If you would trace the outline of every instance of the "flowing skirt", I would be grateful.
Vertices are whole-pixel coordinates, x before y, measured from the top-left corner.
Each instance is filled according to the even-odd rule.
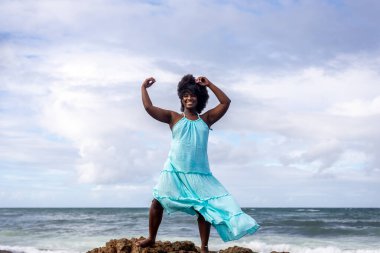
[[[161,173],[158,184],[153,188],[153,195],[155,199],[159,201],[168,214],[178,211],[185,212],[194,216],[198,212],[209,222],[214,226],[223,241],[237,240],[245,235],[254,233],[259,229],[260,225],[251,217],[242,211],[234,199],[223,186],[211,173],[185,172],[164,169]]]

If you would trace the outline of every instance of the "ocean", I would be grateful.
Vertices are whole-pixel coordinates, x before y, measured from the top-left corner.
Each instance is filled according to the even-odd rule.
[[[215,250],[226,248],[234,245],[251,248],[253,251],[267,253],[274,251],[288,251],[292,253],[338,253],[342,252],[359,253],[380,253],[380,208],[244,208],[243,210],[253,217],[262,226],[256,234],[244,237],[237,241],[225,243],[218,237],[216,230],[212,228],[210,237],[209,248]],[[14,252],[37,253],[76,253],[85,252],[96,247],[104,246],[107,241],[114,239],[147,236],[148,230],[148,208],[0,208],[0,250],[6,250]],[[157,240],[193,240],[198,246],[200,242],[196,217],[181,213],[177,213],[170,215],[165,214],[159,230]]]

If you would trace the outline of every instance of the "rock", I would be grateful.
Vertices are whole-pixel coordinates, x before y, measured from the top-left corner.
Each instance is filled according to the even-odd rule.
[[[123,238],[125,239],[113,240],[107,242],[105,247],[96,248],[86,253],[163,253],[170,252],[195,253],[199,252],[192,241],[178,241],[172,243],[168,241],[163,242],[161,241],[157,241],[154,246],[143,248],[136,246],[135,243],[139,240],[146,239],[142,237],[138,239],[136,238],[129,239]]]
[[[254,253],[251,249],[247,248],[245,248],[237,246],[232,246],[234,247],[230,247],[224,250],[221,250],[218,252],[223,253]]]
[[[0,250],[0,253],[13,253],[10,251],[4,250]]]
[[[129,239],[125,238],[116,240],[116,239],[111,240],[106,243],[105,247],[96,248],[87,252],[88,253],[199,253],[200,251],[199,247],[196,247],[194,243],[190,241],[178,241],[174,242],[164,241],[156,241],[155,245],[150,247],[142,248],[135,245],[136,242],[145,238],[142,237],[138,238],[133,238]],[[218,252],[222,253],[255,253],[250,249],[236,246],[225,249]],[[217,252],[215,251],[210,251],[210,253]]]

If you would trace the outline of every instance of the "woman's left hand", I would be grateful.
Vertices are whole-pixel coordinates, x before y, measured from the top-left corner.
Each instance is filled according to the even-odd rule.
[[[207,78],[203,76],[200,76],[196,78],[195,81],[197,84],[208,87],[211,83]]]

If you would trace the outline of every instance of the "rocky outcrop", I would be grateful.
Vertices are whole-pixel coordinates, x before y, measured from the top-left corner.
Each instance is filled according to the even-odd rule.
[[[200,251],[199,247],[196,247],[194,243],[190,241],[178,241],[174,242],[164,241],[157,241],[154,246],[145,248],[138,247],[134,244],[139,240],[144,239],[143,237],[139,238],[140,239],[134,238],[129,239],[125,238],[116,240],[112,240],[106,243],[105,247],[96,248],[87,252],[88,253],[172,253],[176,252],[183,253],[199,253]],[[235,246],[226,249],[218,251],[221,253],[254,253],[251,249]],[[212,252],[218,252],[216,251],[209,251]]]
[[[235,246],[231,247],[230,247],[224,250],[220,250],[219,253],[254,253],[251,249],[247,248],[246,248]]]

